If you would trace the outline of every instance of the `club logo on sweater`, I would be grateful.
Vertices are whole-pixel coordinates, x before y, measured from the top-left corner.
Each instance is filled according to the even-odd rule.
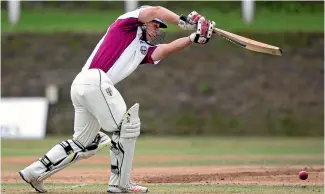
[[[110,96],[114,95],[113,94],[113,93],[110,87],[109,86],[106,90],[107,94]]]
[[[140,51],[142,55],[146,55],[147,53],[147,47],[145,46],[141,46],[140,49]]]

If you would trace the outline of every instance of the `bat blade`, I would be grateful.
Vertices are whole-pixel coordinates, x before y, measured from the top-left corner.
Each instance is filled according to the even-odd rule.
[[[254,51],[273,55],[282,56],[283,53],[283,49],[280,48],[275,46],[269,45],[264,43],[249,39],[245,37],[237,35],[221,29],[215,28],[213,32],[217,34],[221,37],[237,45],[238,46]]]

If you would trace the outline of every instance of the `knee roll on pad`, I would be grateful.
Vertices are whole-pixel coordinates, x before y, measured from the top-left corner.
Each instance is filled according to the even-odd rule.
[[[139,116],[139,104],[137,103],[131,107],[125,114],[122,120],[121,124],[120,137],[123,138],[135,138],[139,136],[140,134],[140,126],[141,124]]]

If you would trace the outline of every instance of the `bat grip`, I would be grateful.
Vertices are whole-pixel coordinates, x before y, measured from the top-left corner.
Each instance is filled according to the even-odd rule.
[[[180,20],[181,20],[185,22],[187,22],[187,16],[181,14],[180,16]]]
[[[183,22],[187,22],[187,16],[186,16],[182,14],[180,16],[180,20],[185,21]],[[217,33],[216,29],[214,29],[213,32],[215,35]]]

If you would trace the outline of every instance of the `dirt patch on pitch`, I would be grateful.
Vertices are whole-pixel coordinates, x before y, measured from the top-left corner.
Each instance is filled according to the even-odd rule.
[[[222,184],[255,185],[324,185],[324,166],[320,165],[304,166],[304,165],[258,166],[234,166],[215,165],[211,166],[189,166],[167,167],[152,167],[134,168],[133,173],[133,177],[134,181],[144,184]],[[109,176],[109,156],[99,156],[79,162],[82,163],[107,163],[107,168],[103,169],[88,167],[75,169],[73,165],[49,178],[46,182],[53,183],[91,184],[104,184],[108,182]],[[135,162],[144,161],[148,161],[177,160],[184,160],[193,159],[190,157],[183,157],[179,156],[171,157],[162,157],[146,156],[144,157],[136,157]],[[23,182],[19,177],[17,172],[2,172],[2,183],[19,183]],[[27,157],[22,161],[22,157],[8,158],[2,158],[2,164],[8,164],[8,162],[20,164],[34,161],[36,157]],[[299,180],[298,175],[300,170],[305,170],[309,172],[309,178],[305,181]],[[236,159],[236,156],[221,156],[212,158],[229,159]]]
[[[148,183],[153,183],[157,184],[162,183],[184,183],[207,184],[221,184],[258,185],[323,185],[324,181],[324,170],[323,166],[316,166],[304,168],[303,166],[287,166],[283,167],[269,166],[265,167],[261,166],[206,166],[204,167],[182,167],[178,169],[170,169],[173,173],[169,175],[163,172],[158,172],[155,168],[156,176],[146,176],[142,177],[142,180]],[[298,177],[298,173],[303,169],[309,171],[309,179],[305,181],[301,181]]]

